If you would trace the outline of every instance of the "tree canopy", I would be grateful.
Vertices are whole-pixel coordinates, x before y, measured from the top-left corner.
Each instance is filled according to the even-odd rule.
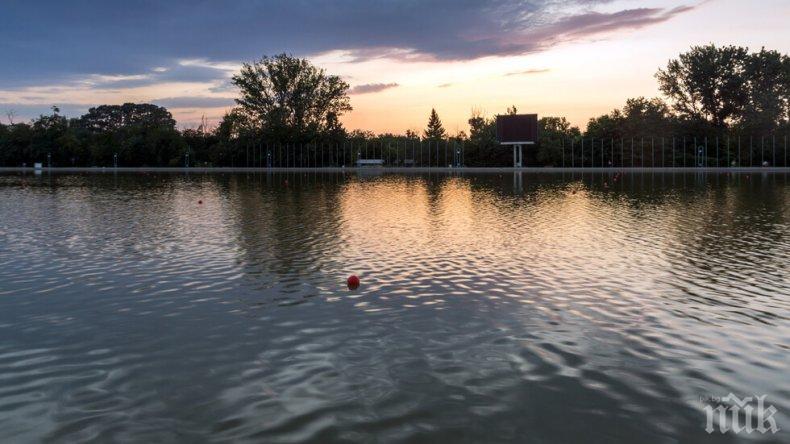
[[[446,138],[446,131],[443,126],[438,114],[435,109],[432,109],[430,114],[428,123],[426,128],[424,131],[424,137],[427,139],[436,140],[440,140]]]
[[[763,49],[759,52],[751,53],[744,47],[729,46],[719,47],[712,44],[704,46],[695,46],[675,59],[669,61],[665,69],[660,69],[656,75],[660,89],[671,102],[674,110],[680,119],[706,122],[717,128],[724,128],[735,125],[750,126],[754,129],[769,130],[787,122],[790,99],[790,60],[787,55]]]
[[[288,140],[295,138],[304,140],[330,133],[342,131],[342,126],[339,121],[340,116],[352,109],[348,95],[349,85],[338,76],[326,74],[324,70],[316,67],[310,61],[285,54],[280,54],[273,57],[265,56],[258,61],[244,64],[240,72],[232,77],[232,81],[239,89],[241,97],[236,100],[238,107],[234,117],[246,119],[249,126],[268,135]]]
[[[126,103],[122,105],[104,105],[89,109],[88,113],[81,117],[79,123],[85,129],[95,132],[115,131],[125,127],[136,126],[154,128],[175,129],[176,123],[168,109],[152,104],[144,104]]]
[[[245,65],[233,79],[240,90],[239,103],[212,128],[204,118],[197,129],[178,129],[168,109],[151,104],[102,105],[92,108],[80,118],[67,118],[57,108],[28,122],[17,122],[14,112],[5,110],[5,122],[0,125],[0,166],[15,166],[51,161],[54,166],[112,166],[117,158],[118,166],[170,166],[193,165],[220,166],[262,166],[272,157],[278,166],[347,164],[358,146],[369,146],[385,157],[427,162],[429,152],[446,151],[449,144],[464,143],[463,164],[471,166],[500,166],[512,163],[512,154],[496,141],[496,119],[474,110],[468,120],[469,133],[448,134],[436,110],[431,108],[427,126],[422,132],[407,130],[403,135],[357,130],[346,133],[338,119],[351,108],[346,83],[303,60],[283,54]],[[607,146],[612,157],[617,139],[637,139],[636,164],[652,165],[655,160],[640,151],[644,140],[652,148],[653,140],[677,144],[718,143],[724,140],[744,140],[744,150],[762,153],[763,147],[782,150],[790,133],[790,57],[764,48],[754,53],[745,48],[706,46],[691,48],[656,73],[663,97],[627,99],[623,107],[590,119],[584,133],[562,116],[540,118],[538,146],[525,152],[528,165],[567,165],[570,143],[577,162],[594,159],[597,165],[607,163],[601,146]],[[730,151],[710,151],[728,162]],[[501,111],[514,115],[518,110],[513,106]],[[770,161],[784,162],[784,155]]]

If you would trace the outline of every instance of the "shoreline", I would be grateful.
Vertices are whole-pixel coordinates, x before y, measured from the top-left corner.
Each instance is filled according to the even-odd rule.
[[[583,173],[587,172],[604,173],[745,173],[749,174],[760,173],[790,173],[790,167],[621,167],[524,167],[520,168],[506,167],[462,167],[458,168],[444,167],[323,167],[313,168],[307,167],[277,168],[243,167],[143,167],[56,167],[36,169],[29,167],[0,167],[0,173],[22,172],[27,173],[182,173],[337,173],[382,174],[386,173],[409,174],[442,173],[532,173]]]

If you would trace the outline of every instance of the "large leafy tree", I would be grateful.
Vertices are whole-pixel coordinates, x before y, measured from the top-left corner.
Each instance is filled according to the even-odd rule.
[[[430,114],[428,123],[426,128],[424,131],[424,138],[431,140],[443,140],[446,136],[446,131],[443,126],[438,114],[435,109],[432,109]]]
[[[674,128],[674,120],[669,106],[659,98],[648,99],[643,97],[627,99],[623,110],[617,109],[608,114],[590,119],[585,136],[604,139],[626,137],[651,137],[669,134]]]
[[[670,108],[664,101],[658,98],[649,99],[642,97],[627,99],[627,101],[621,112],[620,131],[621,135],[626,137],[653,136],[669,133],[672,129],[673,120]]]
[[[787,125],[790,115],[790,57],[775,51],[768,51],[763,48],[758,52],[751,54],[745,62],[745,75],[747,79],[747,88],[749,99],[745,107],[740,124],[747,130],[760,132],[773,130],[780,125]]]
[[[38,119],[34,120],[32,125],[33,135],[31,143],[31,156],[33,161],[44,161],[48,156],[54,156],[56,159],[49,158],[57,164],[60,159],[62,152],[70,150],[70,138],[68,137],[69,129],[69,121],[65,116],[61,115],[58,107],[52,106],[52,115],[41,115]]]
[[[538,121],[539,131],[539,142],[537,152],[537,160],[545,165],[559,165],[562,161],[565,155],[563,151],[567,151],[566,146],[570,140],[580,136],[579,128],[571,126],[570,122],[564,117],[543,117]]]
[[[258,61],[244,64],[240,72],[232,77],[232,82],[240,89],[241,97],[235,100],[239,106],[238,113],[244,114],[253,126],[275,137],[290,139],[299,138],[304,139],[337,132],[342,129],[338,118],[352,109],[348,95],[349,84],[337,76],[328,74],[308,61],[285,54],[281,54],[273,57],[264,57]]]
[[[183,156],[186,151],[186,144],[175,127],[176,123],[169,111],[162,107],[150,104],[126,103],[122,105],[104,105],[91,109],[79,119],[78,124],[81,130],[87,133],[86,137],[93,163],[108,165],[113,164],[113,158],[117,154],[119,164],[125,166],[170,166],[183,165]]]
[[[660,69],[656,75],[660,90],[672,101],[674,109],[682,118],[707,121],[717,127],[725,127],[740,116],[748,100],[747,82],[744,63],[749,55],[746,48],[732,46],[718,47],[712,44],[704,46],[695,46],[689,51],[680,55],[678,59],[671,60],[665,69]]]
[[[176,123],[168,109],[152,104],[144,104],[126,103],[122,105],[104,105],[89,109],[88,113],[80,117],[80,124],[83,128],[95,132],[113,131],[130,126],[154,127],[175,129]]]
[[[0,161],[3,166],[18,166],[22,163],[29,163],[33,161],[30,156],[31,152],[32,142],[34,134],[31,125],[23,123],[17,123],[9,125],[5,129],[4,134],[0,134]]]
[[[468,165],[485,166],[497,166],[506,165],[510,158],[510,151],[502,149],[496,138],[496,118],[486,118],[480,109],[473,109],[470,117],[468,121],[470,128],[469,137],[469,141],[466,147],[465,161]]]

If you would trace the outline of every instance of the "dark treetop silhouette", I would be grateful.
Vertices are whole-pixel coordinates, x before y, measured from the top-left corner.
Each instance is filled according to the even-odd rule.
[[[449,137],[436,111],[432,108],[422,140],[413,130],[400,135],[345,130],[339,118],[351,109],[348,83],[312,65],[308,60],[282,54],[245,64],[232,81],[240,89],[237,104],[214,129],[204,123],[196,129],[177,130],[175,121],[165,108],[149,104],[101,105],[78,118],[67,118],[54,106],[50,115],[43,115],[27,123],[15,122],[9,109],[8,124],[0,124],[0,166],[17,166],[42,162],[57,166],[112,166],[116,160],[120,166],[268,166],[274,157],[277,166],[349,164],[361,146],[379,150],[376,155],[405,164],[404,159],[433,156],[434,165],[441,163],[440,150],[463,143],[463,164],[469,166],[506,166],[510,161],[508,151],[501,149],[496,139],[495,118],[487,118],[474,110],[469,120],[469,134],[462,132]],[[727,165],[732,157],[742,164],[759,162],[767,141],[772,148],[785,149],[790,117],[790,56],[763,49],[755,53],[740,47],[708,45],[691,48],[657,72],[658,86],[666,98],[628,98],[624,107],[590,120],[584,133],[561,116],[540,118],[540,138],[535,150],[527,151],[527,165],[607,165],[609,161],[627,166],[626,145],[632,150],[630,160],[634,166],[662,166],[644,152],[645,139],[652,150],[659,142],[665,155],[669,141],[680,146],[671,159],[685,165],[703,143],[716,143],[717,149],[705,151],[706,164]],[[786,153],[773,161],[779,166],[786,162]]]

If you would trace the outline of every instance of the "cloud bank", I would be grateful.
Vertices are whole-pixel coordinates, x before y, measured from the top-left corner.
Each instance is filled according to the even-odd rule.
[[[383,91],[389,89],[398,87],[400,85],[397,83],[374,83],[370,84],[365,84],[357,85],[350,89],[349,92],[352,95],[375,93]]]
[[[666,21],[693,8],[689,6],[669,8],[640,8],[598,13],[595,8],[605,4],[611,10],[610,0],[531,0],[454,0],[370,2],[365,0],[351,0],[342,2],[246,1],[228,2],[175,0],[166,2],[139,0],[108,2],[77,0],[69,2],[43,0],[34,2],[6,2],[0,15],[0,49],[6,61],[0,65],[0,88],[65,80],[93,75],[126,76],[119,84],[135,85],[149,81],[222,79],[225,73],[209,65],[178,66],[177,60],[243,61],[285,51],[304,56],[335,50],[346,50],[359,59],[390,57],[442,60],[469,60],[482,57],[518,55],[545,50],[556,44],[624,30],[636,29]]]

